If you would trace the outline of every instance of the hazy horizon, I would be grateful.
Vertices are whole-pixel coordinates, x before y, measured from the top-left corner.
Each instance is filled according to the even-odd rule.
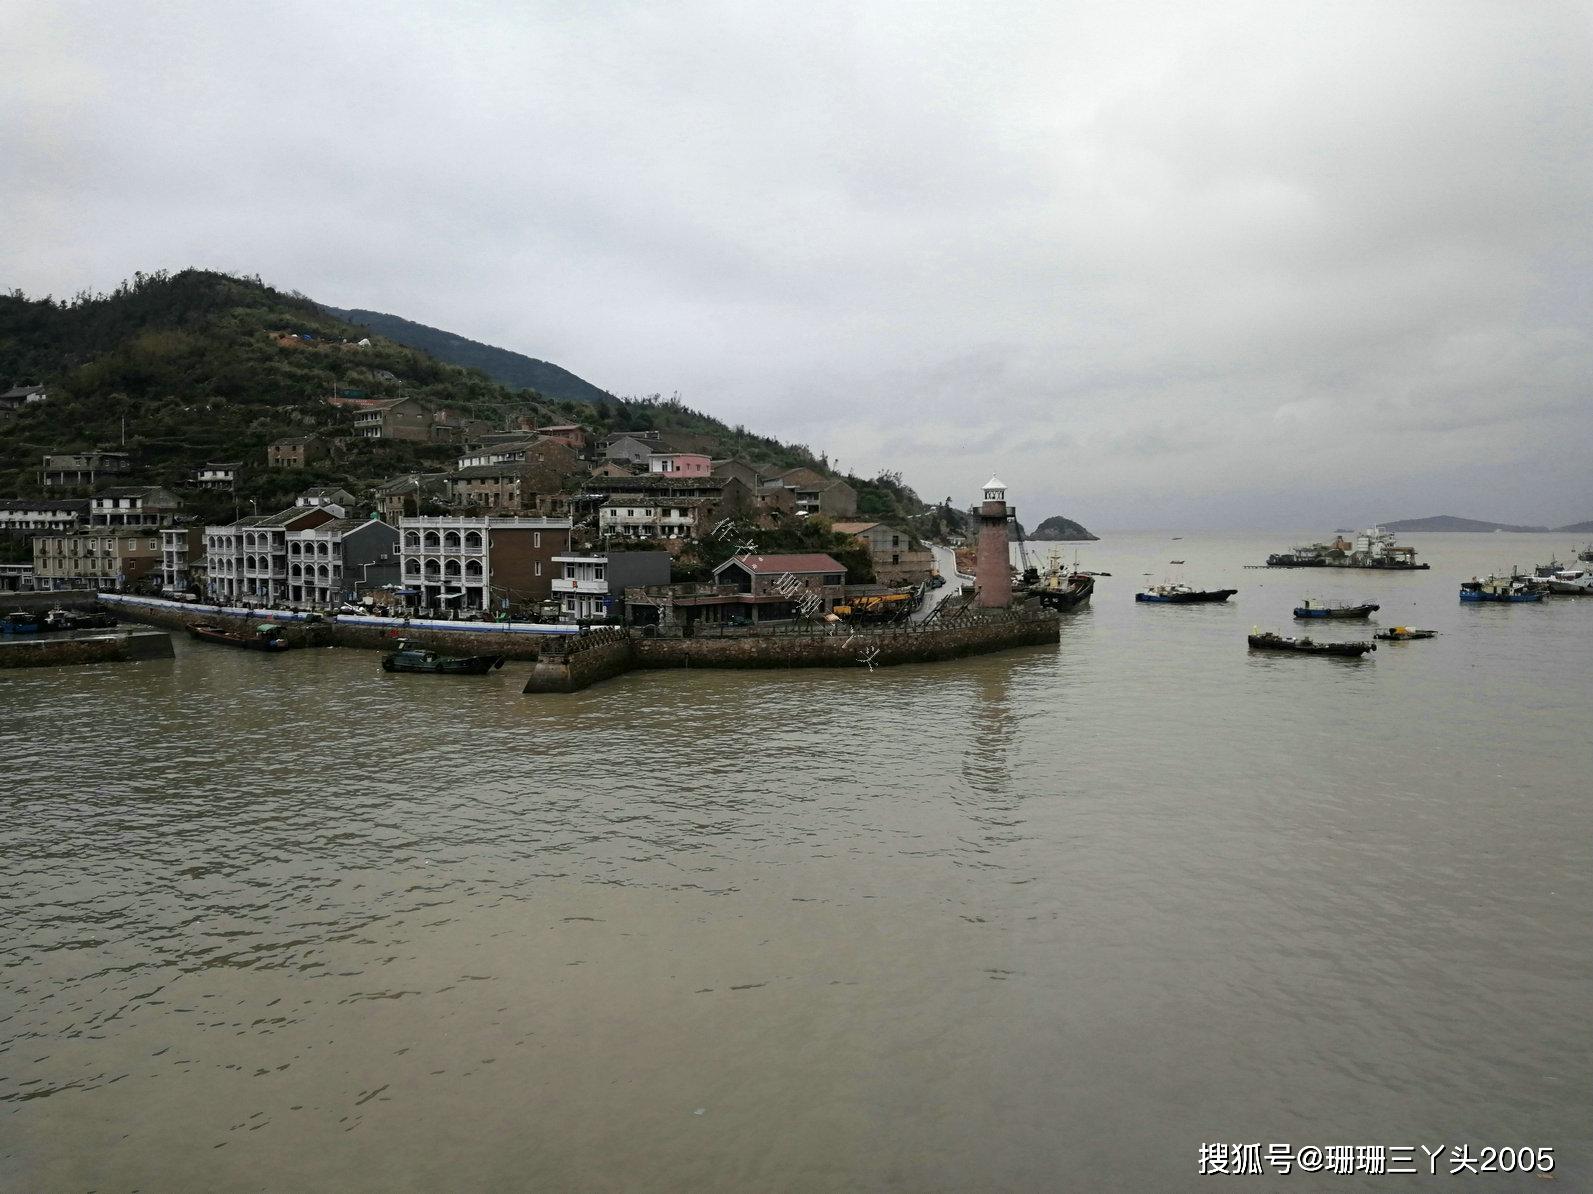
[[[482,4],[432,11],[365,4],[241,9],[192,3],[105,6],[16,0],[0,9],[0,169],[11,221],[0,251],[0,286],[42,295],[107,290],[135,272],[196,266],[252,275],[333,305],[383,311],[555,363],[618,395],[678,392],[690,407],[817,450],[860,475],[895,468],[925,499],[968,498],[994,469],[1032,523],[1057,512],[1095,529],[1348,527],[1435,514],[1555,526],[1593,518],[1589,220],[1593,187],[1593,26],[1578,7],[1488,4],[816,4],[797,16],[762,7]]]

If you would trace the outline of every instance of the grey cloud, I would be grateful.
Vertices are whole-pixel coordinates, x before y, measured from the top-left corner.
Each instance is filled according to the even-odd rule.
[[[0,157],[10,225],[0,247],[0,283],[42,293],[110,286],[136,269],[201,265],[249,272],[337,303],[381,308],[556,361],[617,392],[672,392],[731,421],[811,443],[861,471],[893,466],[926,492],[969,494],[995,466],[1030,511],[1052,506],[1097,525],[1344,524],[1359,518],[1454,509],[1532,523],[1593,516],[1586,461],[1564,445],[1593,443],[1587,226],[1593,182],[1593,34],[1577,7],[1485,4],[983,4],[571,6],[77,5],[24,1],[0,7]]]

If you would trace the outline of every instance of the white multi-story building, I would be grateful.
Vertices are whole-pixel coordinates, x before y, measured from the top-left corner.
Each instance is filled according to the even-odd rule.
[[[424,516],[401,519],[402,582],[418,606],[484,610],[497,603],[521,604],[545,600],[551,592],[554,555],[569,550],[570,518],[515,516]]]
[[[564,620],[619,620],[618,604],[627,588],[670,584],[670,553],[661,551],[636,551],[595,554],[568,554],[553,557],[556,573],[552,582],[553,595],[560,603]]]

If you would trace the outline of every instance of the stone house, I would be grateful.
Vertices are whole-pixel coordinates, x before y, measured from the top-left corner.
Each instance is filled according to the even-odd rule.
[[[838,533],[850,535],[862,542],[868,549],[877,581],[884,585],[914,585],[928,580],[934,568],[934,556],[932,551],[917,541],[907,532],[878,522],[838,521],[833,524],[833,530]]]
[[[318,436],[287,437],[274,441],[267,447],[268,467],[302,469],[326,457],[329,453],[328,442]]]

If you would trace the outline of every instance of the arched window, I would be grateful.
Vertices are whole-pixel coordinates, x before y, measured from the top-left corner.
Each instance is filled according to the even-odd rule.
[[[412,558],[406,561],[405,566],[405,574],[418,576],[421,570],[420,562]]]
[[[427,577],[434,578],[440,575],[440,566],[438,561],[434,559],[428,559],[425,563],[425,573]]]
[[[327,556],[330,552],[330,543],[324,540],[320,540],[317,546],[317,553],[321,556]]]
[[[418,550],[421,545],[421,538],[419,533],[415,531],[408,531],[405,535],[405,548],[411,550]]]
[[[479,551],[482,545],[482,537],[479,531],[471,530],[466,533],[464,537],[464,545],[466,550],[475,551]]]
[[[451,578],[459,576],[461,571],[460,564],[457,560],[448,560],[443,567],[444,575]]]
[[[444,534],[443,539],[443,549],[450,552],[456,552],[460,550],[461,542],[459,532],[451,530]]]
[[[482,576],[482,566],[480,562],[476,560],[471,560],[466,562],[464,572],[467,577],[478,579]]]
[[[320,564],[316,569],[318,577],[323,581],[329,576],[329,569],[327,564]]]
[[[434,550],[438,549],[440,542],[437,531],[426,531],[424,538],[424,543],[427,550]]]
[[[290,555],[298,556],[301,552],[301,545],[299,541],[295,540],[289,543],[288,548]]]
[[[302,575],[302,568],[300,564],[295,561],[290,567],[289,572],[292,577],[297,578]]]

